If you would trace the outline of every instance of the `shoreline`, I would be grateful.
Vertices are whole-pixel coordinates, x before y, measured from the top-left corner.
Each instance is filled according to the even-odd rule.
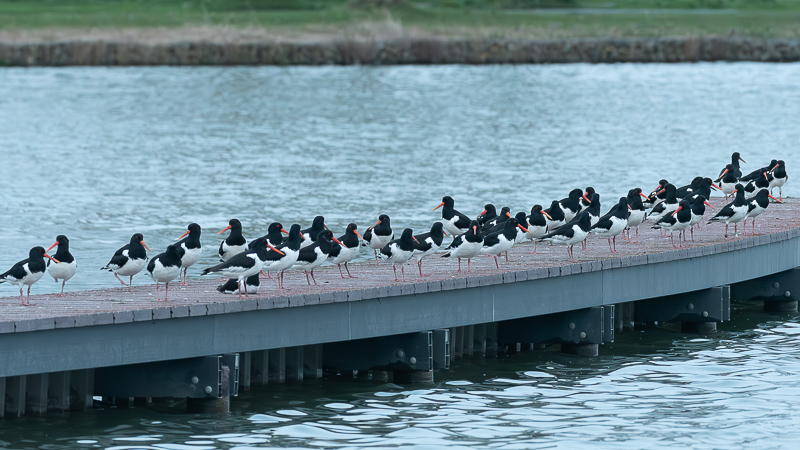
[[[536,40],[532,39],[452,38],[430,37],[358,38],[339,38],[327,40],[259,40],[230,42],[204,40],[148,42],[144,39],[106,40],[63,39],[48,41],[41,40],[31,41],[0,40],[0,66],[144,66],[153,65],[196,66],[255,65],[285,66],[292,65],[416,65],[439,64],[539,64],[564,63],[668,63],[725,61],[730,62],[800,62],[800,39],[768,39],[741,37],[695,36],[688,37],[593,38]]]

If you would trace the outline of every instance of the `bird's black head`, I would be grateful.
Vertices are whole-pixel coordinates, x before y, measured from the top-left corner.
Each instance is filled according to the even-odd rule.
[[[325,220],[323,216],[319,215],[314,218],[312,223],[312,227],[316,228],[320,228],[324,227],[324,224]]]
[[[438,221],[436,222],[434,222],[431,228],[431,232],[434,233],[438,233],[442,231],[443,227],[443,223]]]
[[[302,238],[301,237],[301,226],[298,224],[293,224],[290,229],[289,232],[289,237],[291,238],[294,236]]]
[[[381,214],[378,219],[380,220],[378,221],[382,223],[389,224],[390,223],[390,219],[388,215],[384,214]]]
[[[694,178],[693,179],[690,184],[691,187],[696,189],[697,188],[700,186],[703,180],[703,177],[699,176],[698,176]]]
[[[32,258],[39,258],[43,257],[46,253],[46,251],[43,247],[39,246],[38,246],[31,248],[29,252],[29,257]]]
[[[333,235],[332,231],[325,229],[318,234],[317,238],[318,242],[320,240],[332,241]]]
[[[283,229],[283,225],[281,223],[277,222],[272,222],[268,227],[268,234],[274,232],[279,232]]]
[[[179,258],[182,257],[185,252],[183,248],[182,247],[178,245],[172,244],[167,246],[165,253],[170,253],[179,257]]]
[[[542,209],[543,209],[541,205],[537,204],[531,208],[531,215],[533,215],[535,213],[541,213]]]
[[[596,193],[592,195],[591,200],[591,204],[592,206],[596,206],[600,204],[600,195]]]
[[[229,220],[229,225],[231,228],[232,229],[240,229],[242,228],[242,224],[241,223],[238,219],[234,218]]]
[[[515,215],[514,219],[518,221],[518,223],[523,223],[527,220],[527,216],[525,212],[519,212]]]
[[[357,224],[353,223],[349,223],[347,227],[347,231],[356,231],[357,229]]]
[[[484,210],[488,213],[496,213],[496,208],[493,204],[489,203],[488,203],[484,206]]]
[[[407,228],[405,229],[404,229],[401,235],[401,239],[404,240],[408,240],[413,238],[413,231],[411,228]]]
[[[190,233],[200,234],[201,232],[201,228],[199,224],[195,223],[190,223],[187,228]]]
[[[130,242],[133,243],[140,243],[142,240],[143,242],[143,235],[140,233],[135,233],[131,238]]]
[[[578,199],[583,196],[583,190],[579,189],[574,189],[572,190],[571,190],[568,196],[569,198],[574,199]]]
[[[510,215],[510,207],[506,206],[505,206],[501,208],[501,211],[499,215],[502,216]]]
[[[470,223],[467,233],[471,234],[476,235],[480,232],[480,223],[476,220],[472,220]]]
[[[444,206],[449,207],[453,207],[454,205],[454,200],[452,197],[448,196],[444,196],[442,199],[442,203],[444,203]]]
[[[591,199],[592,195],[596,192],[594,188],[590,186],[591,187],[586,187],[585,191],[585,195],[589,198]]]
[[[60,245],[64,245],[69,244],[69,239],[64,235],[58,235],[56,238],[56,242]]]

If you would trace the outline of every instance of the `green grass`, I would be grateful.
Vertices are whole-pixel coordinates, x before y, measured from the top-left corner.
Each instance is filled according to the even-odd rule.
[[[800,37],[800,0],[436,0],[422,1],[404,0],[32,0],[0,0],[0,30],[96,29],[204,26],[256,27],[268,30],[314,30],[335,35],[363,23],[392,22],[407,31],[454,36],[477,36],[545,38],[610,36],[648,36],[727,35],[734,33],[741,36],[766,37]],[[594,13],[581,12],[575,8],[591,8]],[[560,8],[545,13],[536,8]]]

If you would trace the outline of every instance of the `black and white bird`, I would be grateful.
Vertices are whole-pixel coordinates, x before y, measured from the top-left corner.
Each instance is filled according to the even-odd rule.
[[[703,177],[697,176],[691,181],[689,185],[681,186],[676,189],[676,197],[681,199],[699,189],[703,181]]]
[[[123,286],[129,286],[129,290],[132,288],[132,277],[144,269],[147,262],[147,256],[145,250],[150,251],[149,247],[145,244],[141,233],[136,233],[131,237],[130,242],[116,251],[107,265],[101,268],[101,270],[108,270],[114,272],[116,278],[120,281]],[[129,284],[125,283],[119,276],[129,276]]]
[[[301,247],[296,261],[292,268],[301,269],[305,272],[308,285],[311,285],[311,279],[317,285],[313,272],[314,269],[320,266],[327,261],[332,248],[343,245],[341,241],[334,237],[332,231],[324,229],[319,232],[314,243],[305,247]]]
[[[553,201],[548,209],[543,210],[545,211],[547,218],[547,229],[549,233],[560,227],[566,224],[565,216],[563,211],[557,201]]]
[[[246,295],[258,293],[260,286],[259,272],[247,278],[245,280]],[[221,285],[216,288],[217,291],[226,294],[238,293],[240,286],[237,279],[228,279],[227,282]]]
[[[752,234],[755,235],[755,219],[765,211],[770,203],[769,199],[772,199],[779,203],[784,203],[778,199],[769,194],[767,190],[759,190],[757,194],[751,197],[746,199],[748,206],[748,211],[744,219],[744,233],[746,236],[746,228],[747,218],[752,218]]]
[[[662,218],[668,214],[674,212],[679,206],[679,200],[675,197],[676,189],[674,185],[670,183],[667,183],[662,190],[666,195],[663,201],[660,202],[653,207],[648,215],[648,219],[652,220],[656,223]]]
[[[165,283],[165,297],[163,301],[168,301],[168,283],[180,275],[182,264],[182,259],[185,255],[185,252],[181,246],[176,243],[168,246],[165,252],[157,255],[149,260],[147,267],[147,271],[156,283],[157,289],[157,301],[161,301],[160,296],[159,283]]]
[[[308,228],[300,231],[304,235],[304,239],[301,245],[301,249],[307,247],[315,242],[322,231],[329,228],[325,225],[325,220],[323,216],[319,215],[315,216],[312,222],[312,226]]]
[[[642,198],[647,199],[647,196],[643,194],[641,188],[636,188],[629,190],[627,197],[629,209],[627,232],[627,237],[630,242],[630,229],[636,229],[636,243],[639,242],[639,227],[645,220],[647,211],[643,203]]]
[[[581,212],[590,206],[592,197],[596,192],[593,187],[586,187],[584,194],[581,198],[579,204],[580,206],[579,213]]]
[[[53,257],[58,263],[47,260],[48,271],[55,281],[62,280],[62,286],[61,291],[58,296],[60,297],[64,295],[64,289],[65,283],[75,275],[77,267],[76,261],[69,249],[69,239],[64,235],[58,235],[54,244],[47,249],[48,252],[58,245],[57,250]]]
[[[458,258],[458,271],[461,272],[461,259],[468,259],[468,272],[471,272],[471,258],[479,255],[483,246],[483,238],[480,232],[480,227],[477,220],[472,220],[468,230],[464,234],[454,237],[453,242],[446,248],[447,252],[442,255],[442,257],[453,257]]]
[[[400,264],[403,281],[405,281],[404,270],[403,265],[413,256],[414,252],[415,243],[419,243],[413,235],[413,229],[407,228],[402,231],[401,237],[388,243],[381,249],[381,253],[387,262],[391,262],[395,276],[395,281],[399,281],[396,272],[396,267]]]
[[[480,252],[484,254],[488,254],[493,256],[498,270],[499,270],[498,255],[510,250],[516,241],[518,228],[523,233],[528,233],[528,229],[522,226],[517,219],[512,217],[503,223],[503,229],[487,234],[483,236],[483,245]]]
[[[733,173],[737,180],[742,176],[742,172],[740,169],[739,161],[746,163],[746,161],[740,157],[739,152],[734,152],[731,156],[731,162],[730,164],[733,168]],[[720,181],[723,174],[721,171],[720,175],[720,179],[715,181]],[[723,171],[724,173],[724,168]]]
[[[481,230],[486,230],[497,226],[503,223],[511,217],[510,208],[509,206],[503,206],[497,216],[492,219],[487,221],[481,225]]]
[[[670,239],[673,247],[676,248],[682,247],[681,233],[684,233],[691,221],[691,212],[688,201],[684,200],[681,200],[676,210],[663,216],[652,228],[658,228],[670,232]],[[674,232],[679,232],[679,246],[675,246],[674,241]]]
[[[421,267],[423,258],[433,254],[441,247],[445,234],[443,227],[443,223],[437,221],[432,226],[429,232],[420,234],[415,236],[416,241],[414,244],[414,253],[417,257],[417,264],[421,278],[425,276],[422,271]]]
[[[377,264],[379,251],[394,238],[394,233],[392,229],[389,216],[385,214],[381,214],[378,219],[378,221],[366,230],[363,235],[363,240],[366,245],[373,249]]]
[[[599,220],[601,215],[600,210],[601,210],[600,195],[593,192],[590,203],[581,213],[586,212],[589,214],[590,220],[591,225],[594,226]],[[575,219],[573,217],[573,222]]]
[[[655,207],[656,205],[664,200],[666,196],[666,192],[663,188],[670,183],[665,179],[661,179],[658,185],[647,197],[643,202],[644,207],[649,210]]]
[[[782,160],[778,160],[775,166],[772,168],[771,173],[772,178],[770,181],[770,190],[773,194],[773,189],[778,186],[779,189],[779,198],[782,202],[782,186],[787,182],[788,178],[785,166],[785,162]]]
[[[691,192],[680,198],[686,200],[691,203],[699,196],[703,196],[706,200],[711,198],[712,189],[721,190],[721,188],[713,183],[710,177],[706,177],[702,179],[699,187]]]
[[[482,225],[491,220],[495,218],[498,214],[495,206],[491,203],[487,203],[484,208],[484,210],[480,213],[476,219]]]
[[[202,254],[202,247],[200,239],[201,231],[201,227],[196,223],[192,223],[187,226],[187,231],[180,236],[177,243],[183,251],[183,255],[181,261],[181,266],[182,270],[181,277],[181,285],[186,285],[186,277],[188,268],[195,264],[200,258]]]
[[[754,180],[761,176],[762,176],[763,172],[771,172],[778,162],[777,160],[773,159],[767,166],[757,169],[753,171],[746,175],[740,176],[739,181],[744,185],[749,182]]]
[[[708,222],[709,224],[713,222],[725,223],[725,232],[724,236],[728,238],[728,226],[732,223],[735,227],[734,235],[738,234],[737,225],[740,222],[744,219],[749,209],[748,205],[745,198],[743,185],[737,184],[734,191],[735,196],[733,202],[732,202],[725,206],[713,217]]]
[[[537,204],[532,207],[531,214],[527,217],[528,227],[527,239],[534,240],[540,238],[547,232],[547,219],[551,217],[542,209],[542,206]],[[538,242],[535,242],[534,251],[532,252],[536,255],[537,251]]]
[[[700,224],[705,213],[705,207],[707,206],[713,209],[715,209],[706,199],[704,196],[697,195],[699,196],[693,198],[691,205],[690,203],[691,218],[689,226],[692,241],[694,241],[693,234],[693,230],[696,225],[700,229]],[[689,196],[683,199],[688,201]],[[685,232],[684,237],[685,239]]]
[[[571,221],[578,213],[581,209],[580,204],[582,198],[584,197],[583,190],[579,189],[574,189],[567,195],[569,196],[559,201],[559,205],[563,211],[567,222]],[[586,202],[591,202],[591,199],[585,198]]]
[[[277,255],[282,255],[283,253],[267,242],[265,238],[260,238],[254,244],[253,249],[238,254],[215,266],[207,268],[202,271],[201,275],[206,275],[212,273],[218,273],[225,277],[237,280],[239,296],[241,298],[243,293],[249,298],[248,290],[245,286],[244,280],[251,276],[258,275],[268,258],[268,254],[273,253]],[[297,243],[299,249],[299,239]]]
[[[19,285],[20,293],[20,297],[21,305],[26,306],[31,305],[30,300],[30,294],[31,286],[43,276],[46,270],[44,258],[47,258],[58,264],[59,261],[47,254],[45,249],[40,246],[32,248],[29,252],[29,257],[16,263],[7,271],[0,275],[0,283],[7,283]],[[23,286],[28,285],[27,294],[27,299],[23,297]]]
[[[264,269],[269,271],[278,272],[278,281],[279,289],[284,289],[284,279],[285,271],[291,268],[296,263],[299,256],[300,246],[304,239],[304,236],[300,229],[300,224],[293,224],[290,228],[288,238],[280,245],[275,248],[280,252],[269,251],[266,255]]]
[[[739,182],[736,174],[735,169],[732,164],[728,164],[722,173],[719,180],[717,180],[724,195],[727,199],[731,195],[736,188],[735,187]]]
[[[350,273],[347,263],[351,261],[357,257],[360,251],[360,244],[361,236],[357,230],[357,225],[351,222],[347,227],[344,235],[338,238],[343,243],[339,247],[333,246],[329,254],[328,261],[338,266],[341,278],[344,278],[341,268],[343,264],[350,278],[357,278]]]
[[[573,249],[574,245],[581,242],[586,239],[591,228],[590,218],[588,214],[581,214],[578,221],[563,226],[546,234],[537,240],[539,242],[545,241],[555,243],[553,244],[567,245],[567,249],[570,260],[574,261],[574,256]]]
[[[454,235],[461,234],[465,232],[471,221],[469,217],[454,209],[454,201],[452,197],[448,196],[444,196],[441,203],[435,208],[432,210],[434,211],[441,207],[442,220],[445,230]]]
[[[628,225],[629,210],[627,197],[621,197],[616,205],[608,213],[603,216],[592,226],[591,231],[600,237],[607,238],[610,251],[616,253],[616,249],[615,240],[616,236],[623,232]]]
[[[747,197],[756,195],[758,191],[762,190],[769,191],[770,183],[769,173],[767,171],[763,171],[761,176],[755,179],[748,182],[747,183],[744,188],[745,190],[745,196]]]
[[[247,242],[242,233],[242,225],[240,221],[234,218],[229,221],[229,225],[225,228],[217,233],[218,235],[230,230],[229,236],[221,242],[218,253],[222,262],[226,261],[235,255],[245,251],[247,248]]]

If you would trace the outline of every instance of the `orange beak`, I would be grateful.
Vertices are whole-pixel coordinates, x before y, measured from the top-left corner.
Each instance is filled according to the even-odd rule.
[[[779,164],[777,164],[769,171],[773,171],[779,167]]]
[[[677,210],[673,212],[672,215],[673,216],[674,216],[683,208],[681,207],[680,207],[676,209]]]
[[[506,216],[510,218],[511,218],[510,212],[506,212]]]
[[[648,199],[648,196],[644,194],[641,192],[640,191],[639,195],[646,199]]]
[[[717,209],[713,207],[708,201],[704,201],[704,204],[712,208],[713,209]]]
[[[344,244],[335,237],[331,238],[337,243],[343,247],[345,246]]]
[[[487,213],[487,210],[483,210],[478,216],[481,216]]]
[[[191,232],[188,230],[180,236],[177,240],[179,240],[183,238],[189,234]]]
[[[722,173],[721,176],[724,176],[728,171],[727,167]]]
[[[740,157],[739,160],[745,163],[747,162],[744,160],[744,159]]]
[[[289,232],[282,228],[281,227],[281,232],[287,234],[288,236]]]
[[[774,200],[779,203],[784,203],[781,200],[777,199],[771,195],[768,194],[768,197]]]
[[[520,224],[516,225],[522,230],[527,233],[529,233],[529,231],[524,227]]]
[[[444,205],[444,202],[441,203],[436,207],[432,210],[434,211],[438,209],[439,208]]]
[[[713,183],[711,183],[711,187],[717,190],[722,190],[721,187],[720,187]]]
[[[46,251],[49,251],[58,245],[58,242],[56,242],[50,246]]]
[[[279,250],[273,246],[271,244],[267,243],[267,246],[272,250],[278,253],[283,256],[285,253]]]
[[[305,239],[305,237],[303,233],[301,231],[299,234],[302,239]]]
[[[47,258],[48,258],[56,263],[60,263],[61,262],[45,253],[43,256]]]
[[[231,227],[230,225],[228,226],[216,234],[218,234],[218,235],[223,233],[228,230],[232,228]]]
[[[472,229],[473,227],[473,233],[476,234],[477,234],[477,226],[473,226]]]
[[[448,233],[445,233],[447,232],[443,230],[443,234],[448,237],[449,237]]]
[[[326,230],[330,230],[328,226],[325,224],[323,224],[323,225]]]
[[[768,177],[767,172],[763,172],[763,175],[766,180],[769,181]]]
[[[587,203],[591,203],[591,200],[586,197],[586,195],[585,193],[582,197]]]
[[[419,244],[419,241],[415,238],[417,237],[413,237],[412,235],[412,238],[415,242]]]
[[[664,190],[666,189],[661,189],[660,191],[656,192],[656,195],[660,194],[666,191]]]
[[[149,248],[144,242],[143,240],[139,242],[149,251],[152,252]]]
[[[354,232],[360,239],[364,239],[363,238],[357,230],[354,230]]]
[[[551,216],[546,212],[542,210],[541,213],[551,220],[553,220]]]
[[[632,210],[632,208],[629,204],[628,206],[629,210]]]

